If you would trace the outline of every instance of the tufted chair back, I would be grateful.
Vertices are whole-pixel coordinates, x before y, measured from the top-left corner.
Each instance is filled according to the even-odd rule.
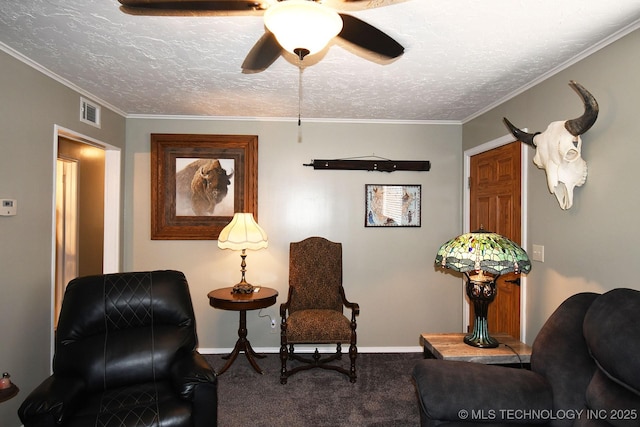
[[[53,367],[55,374],[80,377],[85,380],[89,391],[103,390],[126,384],[160,380],[168,377],[171,364],[177,356],[193,351],[196,345],[195,319],[186,279],[182,273],[171,271],[158,272],[136,272],[84,277],[73,280],[67,286],[56,333],[56,351]]]
[[[209,427],[217,424],[217,379],[214,371],[196,349],[197,341],[195,320],[189,288],[184,274],[177,271],[147,271],[90,276],[74,279],[67,285],[56,332],[53,373],[32,391],[17,411],[25,427],[84,427],[89,426],[112,427]]]
[[[290,243],[290,258],[289,283],[291,295],[291,303],[289,309],[291,313],[299,310],[312,309],[329,309],[342,312],[343,306],[340,291],[342,284],[342,247],[341,243],[332,242],[321,237],[310,237],[302,241]]]

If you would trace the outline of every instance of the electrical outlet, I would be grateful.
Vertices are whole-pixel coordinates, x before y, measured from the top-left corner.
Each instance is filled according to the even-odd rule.
[[[276,328],[276,321],[277,320],[273,319],[271,321],[271,328],[274,329]]]

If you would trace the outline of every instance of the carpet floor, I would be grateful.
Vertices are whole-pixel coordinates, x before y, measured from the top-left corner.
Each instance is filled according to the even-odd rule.
[[[347,376],[331,370],[315,369],[298,373],[289,378],[286,386],[279,382],[280,362],[278,354],[269,354],[263,359],[256,359],[265,373],[261,375],[253,370],[244,355],[240,354],[232,366],[218,378],[218,427],[336,427],[340,426],[397,427],[412,427],[419,426],[420,413],[414,385],[411,376],[414,365],[423,358],[422,353],[364,353],[358,355],[356,367],[358,377],[356,383],[350,383]],[[217,371],[221,369],[225,362],[220,355],[205,355],[211,366]],[[349,362],[348,355],[344,355],[340,363],[347,369]],[[297,362],[290,362],[290,366],[297,366]]]

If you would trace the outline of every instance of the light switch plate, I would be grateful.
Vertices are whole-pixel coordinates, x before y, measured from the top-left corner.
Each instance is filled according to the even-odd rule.
[[[17,214],[17,201],[14,199],[0,199],[0,216],[13,216]]]
[[[544,262],[544,247],[543,245],[539,245],[533,244],[532,247],[532,260],[540,262]]]

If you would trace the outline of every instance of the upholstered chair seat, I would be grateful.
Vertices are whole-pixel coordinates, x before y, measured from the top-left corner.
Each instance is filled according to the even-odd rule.
[[[351,328],[349,319],[340,312],[334,310],[322,309],[308,309],[294,312],[287,318],[287,334],[288,342],[293,343],[298,343],[309,342],[321,344],[326,344],[338,342],[349,343],[351,338]]]

